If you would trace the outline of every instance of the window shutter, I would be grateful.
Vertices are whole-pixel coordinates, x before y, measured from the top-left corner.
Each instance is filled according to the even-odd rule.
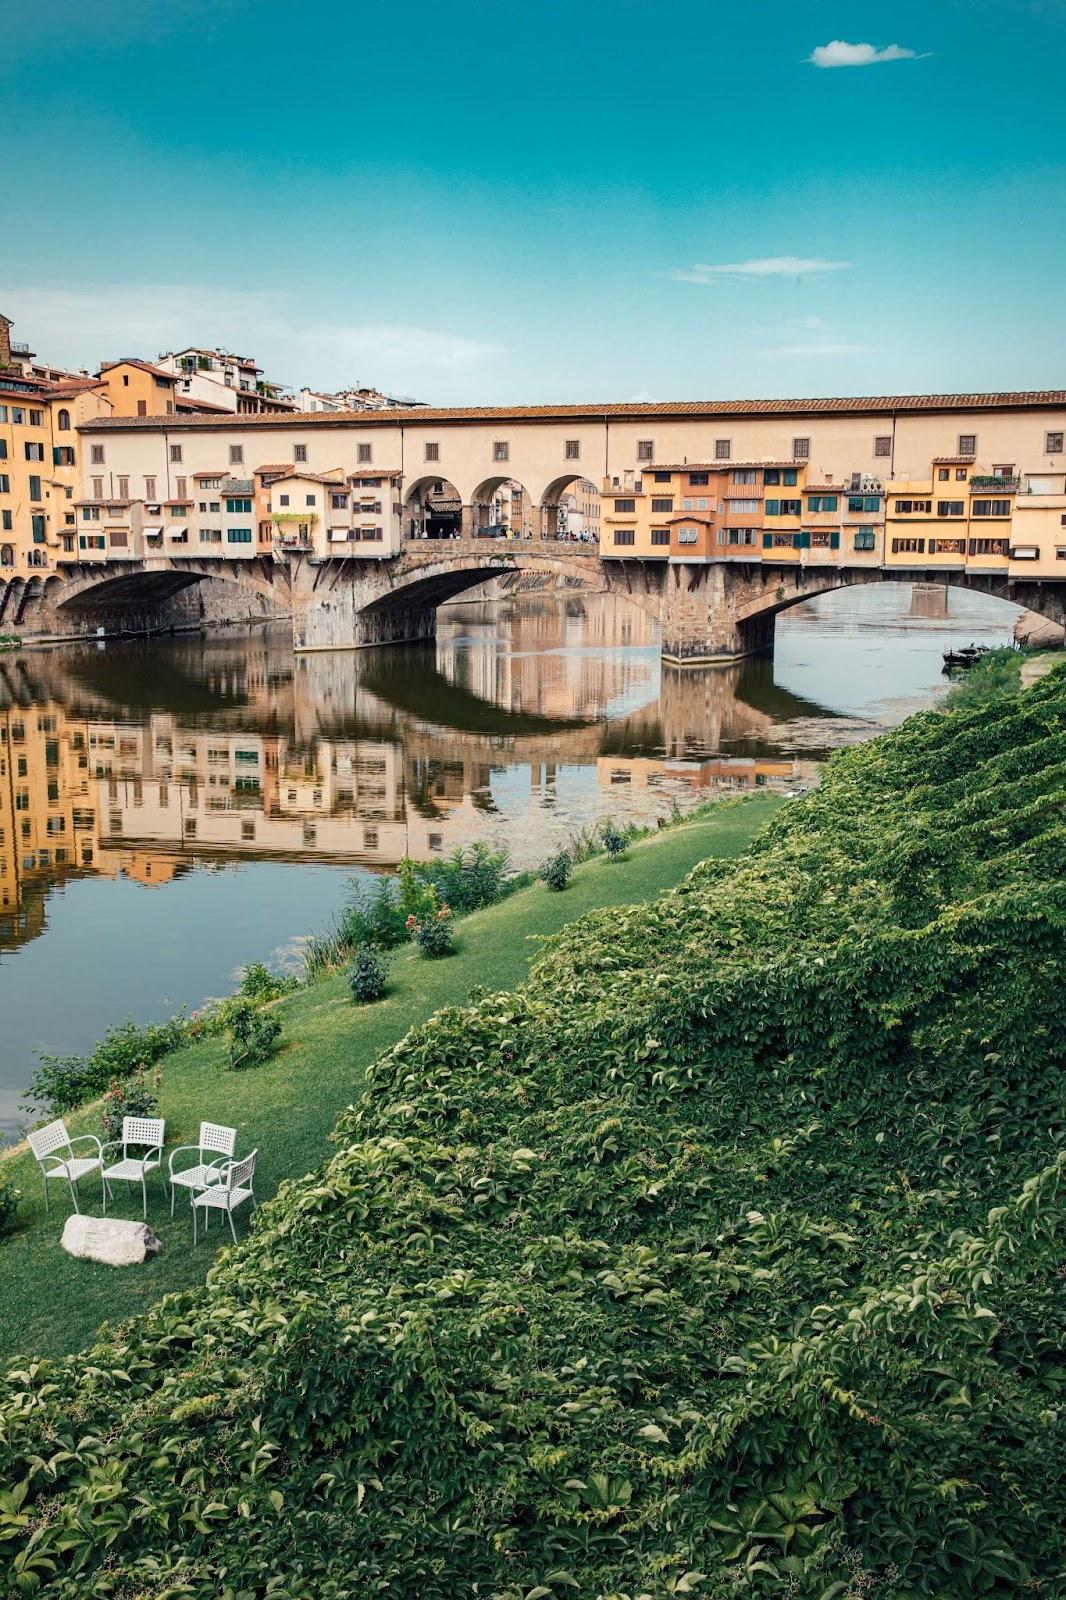
[[[976,539],[971,538],[969,541],[969,553],[971,556],[976,554]]]
[[[801,549],[809,547],[809,535],[803,532],[793,534],[793,548]]]
[[[764,532],[762,538],[762,544],[764,549],[771,549],[773,544],[773,535],[769,532]]]
[[[925,550],[925,539],[921,537],[918,541],[918,552],[924,554]]]
[[[830,549],[839,549],[840,545],[840,535],[839,531],[832,531],[830,535]]]
[[[780,501],[777,499],[768,499],[766,502],[766,514],[770,516],[775,516],[779,514],[780,508]]]

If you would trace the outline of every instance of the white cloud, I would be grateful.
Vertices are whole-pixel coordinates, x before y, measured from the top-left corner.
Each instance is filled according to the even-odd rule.
[[[21,289],[0,287],[0,305],[16,322],[16,337],[30,343],[42,356],[58,364],[95,370],[102,361],[128,354],[152,359],[162,352],[196,343],[253,355],[276,381],[325,388],[359,380],[420,395],[431,381],[489,365],[504,352],[500,345],[444,330],[389,322],[351,323],[301,318],[294,295],[272,290],[233,290],[197,285],[103,284],[80,286],[37,286]]]
[[[672,281],[705,285],[724,280],[754,280],[778,277],[801,277],[843,270],[851,267],[852,262],[790,256],[756,258],[741,262],[712,264],[694,264],[686,268],[672,269],[667,275]]]
[[[912,50],[893,44],[880,49],[869,43],[850,44],[842,40],[832,40],[828,44],[816,47],[806,62],[820,68],[857,67],[910,59],[925,59]]]

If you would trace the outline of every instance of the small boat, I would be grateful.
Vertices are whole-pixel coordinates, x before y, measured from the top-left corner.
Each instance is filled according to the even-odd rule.
[[[967,669],[989,651],[989,647],[971,644],[970,646],[951,650],[943,653],[944,670],[949,671],[953,669]]]

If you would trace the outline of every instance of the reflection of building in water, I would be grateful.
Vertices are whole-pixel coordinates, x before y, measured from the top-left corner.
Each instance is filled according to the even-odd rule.
[[[944,620],[949,618],[948,590],[945,586],[925,584],[914,584],[911,588],[911,599],[907,615],[934,620]]]
[[[699,761],[659,760],[646,758],[600,757],[597,762],[597,778],[601,787],[630,787],[637,789],[671,788],[679,782],[697,791],[744,790],[763,787],[783,788],[814,782],[818,771],[817,763],[808,761],[738,756]]]

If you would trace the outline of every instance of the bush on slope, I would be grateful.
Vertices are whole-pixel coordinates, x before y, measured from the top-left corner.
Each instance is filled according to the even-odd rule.
[[[266,1207],[252,1240],[223,1258],[203,1291],[170,1299],[83,1358],[11,1372],[0,1404],[0,1524],[16,1593],[120,1597],[537,1597],[551,1595],[953,1596],[1064,1593],[1063,1285],[1055,1228],[1061,1223],[1064,1057],[1066,674],[998,707],[913,719],[895,734],[835,758],[820,789],[783,810],[738,864],[707,863],[653,906],[596,913],[564,932],[518,992],[440,1013],[377,1064],[367,1096],[341,1120],[334,1159]]]

